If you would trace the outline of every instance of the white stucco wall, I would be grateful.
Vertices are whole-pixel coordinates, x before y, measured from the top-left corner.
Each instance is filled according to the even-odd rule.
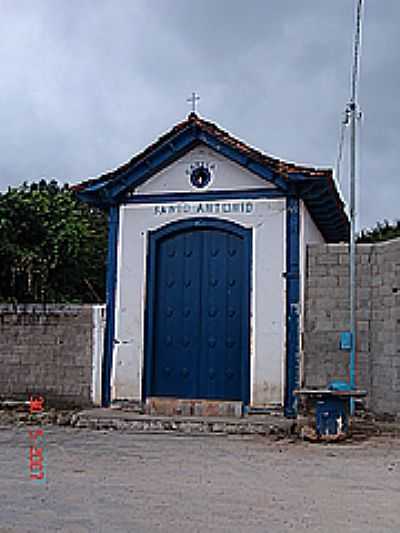
[[[308,211],[303,201],[301,201],[302,211],[303,241],[303,245],[314,243],[319,244],[326,243],[321,233],[315,224]]]
[[[304,358],[303,344],[304,320],[305,285],[306,265],[306,250],[308,244],[321,244],[325,243],[325,240],[312,219],[303,201],[300,201],[300,309],[300,332],[301,336],[300,351],[300,378],[302,383],[304,380],[304,366],[303,362]]]
[[[201,212],[201,216],[218,216],[253,230],[251,345],[251,404],[256,405],[282,402],[283,386],[283,373],[285,354],[285,288],[282,274],[285,270],[285,199],[232,200],[209,202],[201,202],[203,206],[212,204],[214,212],[220,204],[230,205],[233,211],[244,202],[247,207],[240,212],[209,214]],[[112,385],[112,399],[141,399],[141,391],[144,356],[144,317],[146,294],[146,256],[148,232],[170,222],[193,216],[193,212],[185,212],[184,206],[191,210],[198,208],[199,202],[185,202],[178,213],[178,204],[163,204],[166,209],[163,213],[159,204],[130,204],[120,207],[120,219],[116,308],[116,323]]]
[[[273,185],[215,152],[204,146],[198,146],[177,161],[137,188],[135,193],[140,194],[163,194],[171,192],[202,192],[216,190],[230,190],[264,188],[275,188]],[[197,164],[206,163],[212,175],[212,180],[208,186],[200,190],[196,189],[191,186],[189,178],[190,169],[196,165]]]
[[[106,323],[105,317],[106,317],[106,305],[93,305],[92,310],[92,376],[91,397],[93,405],[101,406],[102,385],[101,381],[104,343],[104,335]]]

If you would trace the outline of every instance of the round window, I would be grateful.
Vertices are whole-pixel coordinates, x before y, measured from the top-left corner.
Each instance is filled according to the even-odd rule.
[[[191,172],[190,177],[190,181],[192,185],[193,186],[197,188],[203,188],[207,186],[210,182],[211,180],[211,174],[209,170],[205,167],[201,166],[196,168]]]

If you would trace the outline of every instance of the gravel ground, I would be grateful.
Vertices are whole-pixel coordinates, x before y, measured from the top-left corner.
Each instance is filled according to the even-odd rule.
[[[277,533],[289,531],[379,533],[400,531],[400,440],[392,437],[375,437],[361,443],[320,445],[270,440],[262,437],[195,436],[131,434],[121,432],[80,430],[68,427],[45,426],[47,477],[45,483],[30,480],[28,460],[29,446],[28,426],[3,426],[0,431],[0,532],[179,532],[268,532]]]

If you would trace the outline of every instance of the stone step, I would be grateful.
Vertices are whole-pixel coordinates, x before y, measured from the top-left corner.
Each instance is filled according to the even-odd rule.
[[[243,413],[243,403],[240,401],[227,401],[195,399],[183,399],[163,397],[151,397],[146,399],[145,410],[145,414],[165,416],[186,416],[209,417],[233,417],[240,418]]]
[[[273,435],[278,438],[288,437],[293,435],[295,428],[295,422],[282,417],[272,415],[244,417],[240,418],[231,417],[191,416],[180,416],[142,415],[134,413],[103,408],[95,408],[75,413],[72,418],[71,425],[78,428],[85,428],[99,430],[113,429],[138,433],[142,432],[153,433],[215,434],[231,434],[244,435],[248,434]]]

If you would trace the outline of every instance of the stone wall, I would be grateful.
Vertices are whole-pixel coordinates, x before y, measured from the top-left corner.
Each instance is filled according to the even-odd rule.
[[[357,316],[357,385],[368,390],[367,406],[376,413],[400,414],[400,238],[386,243],[358,245],[357,250],[358,295]],[[344,245],[308,245],[305,292],[305,316],[303,346],[303,385],[310,387],[323,387],[332,379],[348,379],[348,369],[349,353],[339,350],[339,332],[349,329],[349,296],[348,247]]]
[[[92,392],[92,358],[94,337],[93,332],[93,306],[87,305],[72,306],[50,305],[30,305],[24,306],[0,305],[0,399],[28,399],[31,394],[41,394],[50,404],[66,404],[87,405],[91,402]]]

